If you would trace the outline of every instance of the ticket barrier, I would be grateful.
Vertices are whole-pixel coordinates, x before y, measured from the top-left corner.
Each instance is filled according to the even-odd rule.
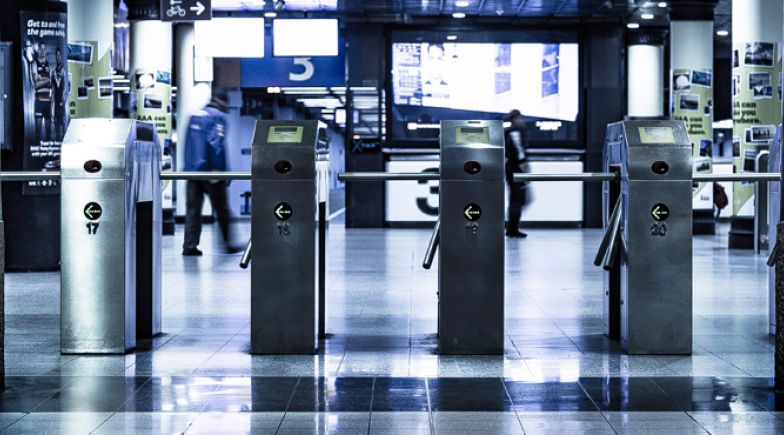
[[[61,352],[65,354],[109,354],[124,353],[135,347],[139,339],[149,338],[161,332],[161,241],[162,231],[160,178],[161,150],[154,126],[133,120],[113,119],[73,119],[66,133],[61,150],[61,250]]]
[[[326,209],[325,192],[318,188],[319,180],[327,180],[317,175],[328,167],[326,126],[318,121],[258,121],[254,132],[252,151],[252,214],[251,241],[246,249],[241,262],[241,267],[251,266],[251,354],[314,354],[318,348],[319,336],[323,336],[325,311],[323,302],[325,282],[324,250],[326,229],[324,216]]]
[[[438,284],[439,291],[438,316],[438,332],[439,354],[504,354],[504,284],[505,276],[504,251],[505,247],[504,230],[505,215],[504,198],[504,140],[503,127],[501,121],[442,121],[440,139],[440,214],[422,266],[429,269],[437,249],[439,257]]]
[[[768,260],[769,270],[768,274],[769,290],[769,334],[776,334],[776,320],[775,303],[776,299],[775,290],[775,260],[774,256],[776,252],[780,247],[775,245],[777,238],[776,234],[777,228],[777,223],[781,221],[781,183],[772,181],[767,183],[767,215],[768,221],[767,230],[769,255]],[[769,148],[768,165],[767,169],[769,173],[782,173],[784,169],[784,165],[782,165],[782,125],[779,125],[774,139]]]
[[[605,172],[619,172],[620,183],[604,182],[605,231],[594,263],[605,268],[605,328],[608,336],[620,339],[622,348],[629,354],[692,354],[692,151],[684,122],[640,120],[610,124],[607,129],[604,163]]]

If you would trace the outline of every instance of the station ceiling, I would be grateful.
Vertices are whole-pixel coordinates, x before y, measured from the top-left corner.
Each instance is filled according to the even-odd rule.
[[[681,0],[659,1],[637,0],[435,0],[213,0],[214,7],[218,10],[268,11],[291,12],[328,12],[354,19],[386,23],[411,23],[418,19],[451,18],[453,13],[464,13],[469,20],[474,19],[486,20],[494,18],[499,20],[532,19],[616,19],[625,22],[636,22],[644,26],[667,26],[669,4]],[[731,0],[720,0],[716,9],[716,28],[730,31],[731,15]]]

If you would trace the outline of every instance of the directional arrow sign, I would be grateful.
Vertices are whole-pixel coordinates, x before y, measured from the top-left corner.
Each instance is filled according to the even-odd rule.
[[[463,214],[467,221],[476,221],[480,219],[481,215],[481,209],[478,205],[474,203],[469,203],[464,209]]]
[[[273,210],[275,217],[279,220],[284,221],[290,219],[293,211],[291,206],[287,203],[283,202],[285,203],[280,203],[275,206]]]
[[[651,209],[651,214],[656,221],[665,221],[669,217],[670,211],[667,205],[662,203],[658,203]]]
[[[98,203],[94,202],[89,202],[84,208],[84,214],[86,218],[92,221],[98,220],[102,215],[102,207]]]
[[[187,22],[203,20],[210,20],[212,16],[211,0],[160,0],[160,13],[162,21],[177,22]]]

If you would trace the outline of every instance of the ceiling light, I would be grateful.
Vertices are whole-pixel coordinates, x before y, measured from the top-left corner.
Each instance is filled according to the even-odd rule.
[[[668,6],[667,2],[660,2],[656,5],[661,8],[666,8]]]
[[[727,36],[729,35],[729,31],[725,30],[718,30],[716,33],[716,35],[723,37]]]
[[[644,13],[640,15],[643,20],[651,20],[655,18],[654,14],[648,13]]]
[[[457,40],[457,35],[448,35],[446,38],[447,40],[452,41]]]
[[[458,7],[462,8],[467,7],[470,5],[470,2],[465,0],[459,0],[455,2],[455,6]]]
[[[272,11],[269,11],[264,13],[264,17],[269,18],[273,18],[277,17],[277,13]]]
[[[452,14],[452,17],[458,19],[462,19],[466,17],[466,14],[461,12],[456,12]]]
[[[627,28],[632,29],[638,29],[640,27],[639,23],[628,23],[627,26]]]

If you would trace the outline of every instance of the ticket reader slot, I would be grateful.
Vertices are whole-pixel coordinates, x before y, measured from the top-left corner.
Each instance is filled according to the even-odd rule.
[[[318,189],[317,164],[319,152],[319,138],[323,136],[324,125],[316,121],[258,121],[253,135],[252,161],[252,213],[251,244],[242,261],[251,265],[251,354],[313,354],[318,346],[320,252],[320,227],[317,223],[318,203]]]
[[[160,169],[161,149],[153,125],[130,120],[92,119],[76,119],[71,121],[62,145],[62,189],[61,212],[62,225],[61,262],[61,351],[68,354],[105,353],[124,353],[136,346],[139,339],[149,338],[161,332],[161,212]]]
[[[442,121],[440,141],[441,164],[440,187],[440,220],[435,237],[438,242],[439,268],[438,272],[439,296],[438,340],[440,354],[503,354],[504,344],[504,174],[504,140],[502,123],[498,121]]]
[[[619,122],[608,126],[605,150],[605,171],[617,167],[620,171],[620,217],[619,224],[620,248],[615,262],[605,273],[605,318],[609,336],[614,337],[615,331],[612,313],[620,313],[620,339],[622,348],[630,354],[690,354],[692,350],[692,153],[684,122],[639,120]],[[604,192],[605,216],[610,215],[609,208],[615,204],[611,183],[606,183]],[[608,296],[618,294],[618,300]],[[613,224],[607,218],[605,225]]]

